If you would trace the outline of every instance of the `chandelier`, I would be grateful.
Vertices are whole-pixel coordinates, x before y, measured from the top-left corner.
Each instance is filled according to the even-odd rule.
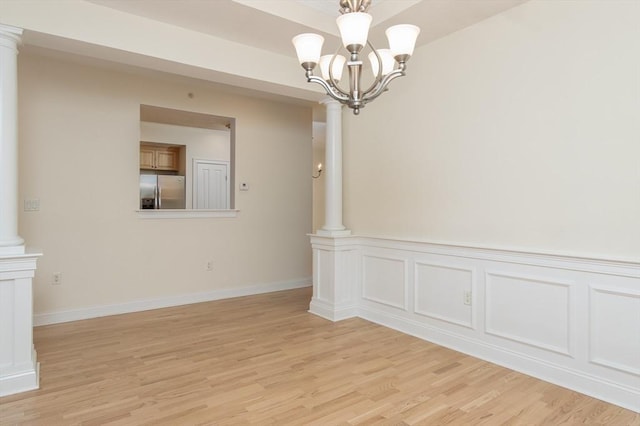
[[[352,109],[354,114],[359,114],[360,109],[383,93],[391,81],[400,76],[405,76],[406,63],[412,54],[420,30],[416,25],[403,24],[390,27],[385,31],[389,44],[389,49],[375,49],[368,39],[372,16],[366,12],[372,0],[339,0],[341,15],[336,19],[344,48],[349,52],[349,60],[338,54],[339,47],[335,54],[320,56],[324,39],[321,35],[310,33],[299,34],[292,39],[300,64],[305,70],[307,81],[319,84],[324,88],[329,96]],[[362,90],[361,83],[363,63],[359,56],[366,44],[371,51],[368,56],[372,69],[374,80],[366,90]],[[345,63],[349,72],[349,87],[348,91],[339,86]],[[319,63],[322,77],[314,75],[313,70]]]

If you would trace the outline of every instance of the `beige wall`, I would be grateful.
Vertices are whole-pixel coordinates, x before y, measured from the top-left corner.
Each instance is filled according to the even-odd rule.
[[[325,172],[323,171],[318,178],[313,179],[313,230],[315,232],[323,226],[325,221]],[[311,171],[312,175],[317,175],[317,164],[322,162],[324,170],[325,164],[326,126],[324,122],[320,122],[314,121],[313,126],[313,140],[312,147],[313,163],[311,167]]]
[[[40,198],[40,211],[20,213],[20,233],[30,247],[43,249],[35,281],[35,313],[56,312],[132,301],[306,279],[311,275],[310,246],[306,234],[311,231],[311,184],[310,177],[312,109],[220,93],[196,81],[143,76],[76,64],[22,52],[19,57],[20,171],[20,198]],[[140,103],[236,118],[236,182],[249,182],[251,191],[236,193],[236,206],[240,211],[238,218],[214,219],[140,219],[135,212],[138,206],[138,187],[139,111]],[[62,286],[51,286],[53,272],[62,272]],[[214,272],[205,272],[206,263],[209,259],[214,261]]]
[[[392,83],[391,90],[366,107],[358,118],[345,112],[345,224],[357,234],[392,237],[611,258],[640,259],[640,47],[640,7],[633,1],[532,1],[419,49],[408,64],[408,75]]]

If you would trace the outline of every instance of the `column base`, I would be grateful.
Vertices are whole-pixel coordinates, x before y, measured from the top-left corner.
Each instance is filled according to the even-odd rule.
[[[351,230],[346,229],[338,230],[332,230],[320,229],[316,231],[316,234],[320,236],[331,237],[339,237],[350,236],[351,234]]]
[[[39,365],[37,361],[37,354],[33,345],[33,311],[32,280],[35,274],[37,259],[41,253],[26,253],[23,246],[20,254],[0,254],[0,339],[3,343],[0,347],[0,397],[39,388]]]
[[[308,312],[334,322],[340,321],[346,319],[352,318],[357,316],[357,310],[355,304],[349,304],[342,306],[338,306],[332,303],[313,298],[310,303]]]
[[[0,257],[8,256],[21,255],[25,254],[26,250],[24,244],[23,246],[24,241],[20,238],[10,243],[12,244],[0,245]]]
[[[39,374],[40,364],[37,360],[37,354],[34,348],[32,352],[32,362],[23,370],[18,372],[8,373],[4,370],[0,376],[0,397],[28,391],[32,390],[39,389]]]
[[[326,236],[319,233],[311,236],[313,255],[313,296],[310,303],[309,312],[332,321],[338,321],[357,316],[356,300],[358,265],[356,255],[356,248],[352,238],[347,237],[351,232],[347,230],[347,234]]]

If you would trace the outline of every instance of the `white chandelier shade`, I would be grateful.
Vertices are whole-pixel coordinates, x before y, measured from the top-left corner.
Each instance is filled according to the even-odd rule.
[[[320,57],[319,63],[321,71],[322,78],[329,81],[332,76],[335,81],[340,81],[343,73],[344,65],[346,62],[346,58],[341,55],[324,55]],[[331,68],[331,72],[330,74],[329,69],[332,59],[333,61],[333,65]]]
[[[391,50],[389,49],[378,49],[376,51],[382,62],[382,76],[385,76],[391,72],[392,72],[395,66],[395,60]],[[368,56],[371,65],[374,78],[378,75],[379,71],[379,62],[375,52],[371,52]]]
[[[375,50],[368,39],[372,16],[365,12],[372,0],[339,0],[341,14],[336,20],[342,40],[342,44],[349,53],[348,59],[338,54],[320,56],[324,39],[321,35],[309,33],[300,34],[292,39],[300,64],[305,70],[307,81],[319,84],[324,88],[328,95],[351,108],[355,114],[359,114],[361,108],[384,92],[390,82],[397,77],[405,75],[406,63],[413,53],[420,30],[417,26],[408,24],[395,25],[387,29],[386,33],[390,48]],[[361,81],[363,62],[359,57],[360,51],[368,45],[372,52],[368,55],[374,76],[374,80],[370,87],[364,90],[361,87]],[[349,72],[349,90],[342,89],[338,84],[342,76],[345,63]],[[321,77],[314,75],[313,71],[319,63],[321,71]]]
[[[347,50],[353,53],[353,49],[359,50],[366,45],[369,31],[372,20],[372,16],[370,14],[362,12],[355,12],[341,15],[335,20],[339,29],[343,45]]]
[[[394,57],[401,55],[406,55],[411,56],[413,53],[418,34],[419,34],[420,30],[418,26],[407,24],[401,24],[390,27],[385,31],[389,44],[391,52]]]
[[[296,36],[292,40],[295,47],[299,62],[302,65],[309,63],[318,64],[321,53],[322,47],[325,38],[317,34],[309,33],[304,33]]]

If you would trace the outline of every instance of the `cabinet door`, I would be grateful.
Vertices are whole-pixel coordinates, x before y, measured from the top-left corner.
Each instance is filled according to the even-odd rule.
[[[153,169],[155,165],[155,150],[145,147],[140,147],[140,169]]]
[[[178,170],[178,154],[176,150],[172,149],[166,150],[156,150],[156,168],[160,170]]]

